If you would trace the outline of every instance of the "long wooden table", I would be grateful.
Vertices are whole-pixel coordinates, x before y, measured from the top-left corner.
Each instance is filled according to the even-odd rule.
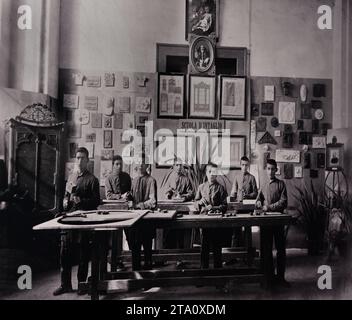
[[[82,287],[90,286],[91,299],[98,300],[100,292],[113,293],[128,289],[133,289],[151,287],[193,285],[204,285],[221,284],[231,280],[242,282],[256,282],[265,280],[268,275],[264,274],[265,255],[262,248],[260,256],[261,261],[259,269],[250,268],[246,269],[194,270],[166,271],[157,271],[157,270],[137,272],[111,272],[101,277],[99,272],[100,260],[100,254],[104,240],[104,232],[120,229],[129,226],[121,222],[104,225],[81,226],[86,230],[91,230],[93,234],[92,268],[91,283],[78,284]],[[154,227],[161,228],[183,229],[194,228],[211,228],[248,227],[257,226],[259,227],[289,225],[292,221],[292,217],[285,214],[271,214],[259,216],[255,216],[248,214],[244,214],[233,217],[224,217],[201,215],[185,215],[172,220],[153,217],[153,213],[143,214],[138,223],[152,224]],[[76,226],[63,225],[58,222],[58,218],[35,227],[34,230],[64,230],[80,229]]]

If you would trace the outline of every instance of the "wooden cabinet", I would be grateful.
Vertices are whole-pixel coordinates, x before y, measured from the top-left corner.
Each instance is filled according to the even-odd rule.
[[[12,119],[8,122],[8,180],[9,184],[16,184],[21,194],[28,192],[29,196],[33,200],[36,211],[55,212],[60,209],[62,196],[63,173],[64,169],[61,160],[62,156],[61,152],[63,143],[64,124],[35,122],[33,123],[20,121],[18,117],[16,120]]]

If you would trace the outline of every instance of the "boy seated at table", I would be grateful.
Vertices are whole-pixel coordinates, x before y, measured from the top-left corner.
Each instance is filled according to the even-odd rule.
[[[137,166],[138,176],[132,180],[132,189],[128,196],[128,200],[132,201],[131,209],[140,210],[154,210],[157,206],[157,185],[156,180],[147,172],[150,170],[150,166],[145,162],[145,156],[142,156],[142,162]],[[156,235],[156,231],[153,226],[143,225],[139,225],[125,230],[127,239],[129,246],[132,251],[132,266],[133,270],[141,270],[141,248],[143,245],[144,255],[144,269],[152,269],[152,242]]]
[[[194,189],[190,180],[185,171],[184,165],[183,161],[179,158],[175,157],[174,162],[173,171],[168,179],[168,183],[166,187],[166,197],[170,200],[179,200],[183,202],[193,201],[195,194]],[[185,237],[189,240],[189,245],[186,245],[188,247],[190,246],[191,230],[184,230],[164,229],[164,248],[172,249],[177,248],[181,249],[185,247]],[[176,264],[178,268],[184,265],[180,259]]]
[[[270,283],[267,284],[270,286],[274,284],[285,287],[289,287],[290,285],[285,279],[286,257],[286,243],[285,230],[284,226],[265,226],[261,227],[262,242],[262,246],[265,256],[264,258],[267,262],[264,268],[264,272],[268,275]],[[287,206],[287,192],[285,182],[276,178],[277,166],[277,162],[272,159],[267,159],[266,172],[269,180],[263,185],[258,195],[256,203],[257,209],[261,209],[265,212],[276,212],[283,213]],[[277,252],[277,273],[275,277],[272,249],[273,251],[273,239],[274,239]]]
[[[210,162],[206,167],[206,171],[207,181],[199,186],[195,199],[195,209],[202,214],[207,214],[211,211],[218,211],[222,213],[225,213],[227,209],[227,192],[224,186],[218,183],[217,178],[217,166]],[[205,269],[209,269],[209,260],[210,246],[213,250],[214,262],[214,268],[222,268],[222,247],[224,242],[231,238],[232,232],[231,228],[214,229],[208,228],[201,228],[201,268]]]
[[[192,184],[190,180],[185,173],[184,165],[182,160],[178,158],[174,159],[173,173],[170,175],[166,189],[166,195],[168,199],[182,200],[184,202],[193,201],[195,194]]]
[[[113,157],[113,162],[112,174],[107,177],[105,181],[105,192],[107,200],[115,200],[126,199],[128,194],[131,189],[131,176],[127,173],[122,171],[123,165],[123,160],[121,156],[117,155]]]

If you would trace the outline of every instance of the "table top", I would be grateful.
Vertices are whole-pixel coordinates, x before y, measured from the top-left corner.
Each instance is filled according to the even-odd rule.
[[[118,212],[123,216],[129,216],[130,219],[116,222],[93,224],[78,225],[64,224],[60,223],[59,220],[63,217],[56,218],[46,222],[33,227],[33,230],[107,230],[123,228],[132,226],[140,219],[146,215],[150,211],[146,210],[138,210],[140,211],[135,210],[131,211],[126,210],[122,211],[122,210]],[[78,212],[74,212],[70,214],[73,215]]]
[[[158,200],[158,208],[162,210],[175,210],[179,212],[194,212],[194,202],[184,202],[169,200]],[[120,210],[129,208],[127,202],[115,201],[117,202],[109,201],[104,201],[102,205],[97,209],[102,210]],[[228,205],[228,210],[236,210],[239,212],[250,212],[255,209],[255,205],[249,203],[230,202]]]
[[[225,217],[219,216],[197,215],[192,214],[188,215],[183,215],[182,217],[178,217],[173,221],[158,221],[156,224],[157,227],[164,228],[210,228],[225,228],[230,227],[249,226],[271,226],[288,225],[293,222],[293,217],[287,214],[275,213],[267,213],[266,215],[262,214],[259,216],[248,214],[239,214],[235,216]]]
[[[290,215],[278,213],[270,213],[258,216],[249,214],[240,214],[236,216],[225,217],[219,216],[198,215],[192,214],[176,218],[176,211],[170,211],[166,213],[158,212],[151,212],[146,210],[142,211],[137,211],[121,211],[122,215],[128,213],[132,216],[130,220],[94,225],[64,225],[57,221],[61,218],[54,219],[34,227],[33,230],[110,230],[114,230],[126,227],[132,227],[138,220],[142,218],[143,222],[152,223],[155,227],[164,228],[163,227],[180,229],[185,228],[224,228],[242,226],[264,226],[287,225],[291,223],[293,219]]]

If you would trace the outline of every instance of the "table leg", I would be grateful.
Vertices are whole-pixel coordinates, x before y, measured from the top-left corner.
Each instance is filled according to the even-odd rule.
[[[261,272],[263,275],[263,280],[261,284],[261,287],[266,290],[270,289],[271,281],[272,280],[270,272],[268,267],[269,261],[267,260],[269,256],[269,246],[263,244],[265,243],[263,242],[269,240],[265,238],[265,232],[261,226],[260,231],[260,268]]]
[[[118,257],[119,243],[119,232],[121,235],[121,231],[119,230],[115,231],[112,231],[112,240],[111,259],[111,272],[116,272],[117,270]]]
[[[247,250],[247,263],[248,267],[249,267],[253,266],[254,258],[255,251],[252,245],[252,228],[250,227],[245,227],[245,238]]]
[[[98,287],[100,275],[99,268],[99,246],[100,248],[99,237],[98,232],[94,231],[93,234],[93,240],[92,257],[92,261],[91,282],[91,293],[90,291],[91,296],[91,300],[99,300],[99,296]]]

